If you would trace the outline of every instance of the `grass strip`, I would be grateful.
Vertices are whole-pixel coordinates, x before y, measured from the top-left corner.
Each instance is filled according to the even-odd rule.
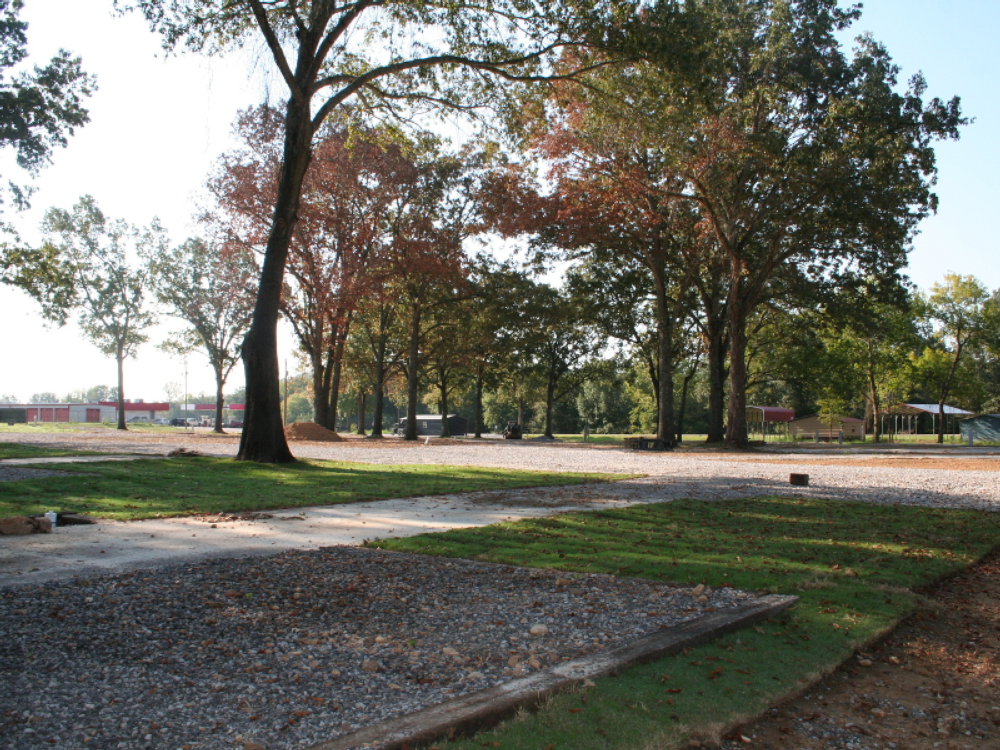
[[[0,516],[37,514],[51,509],[122,520],[216,512],[231,512],[348,503],[358,501],[487,490],[563,485],[618,479],[618,475],[583,473],[552,473],[459,466],[416,465],[391,466],[355,463],[302,460],[292,464],[266,465],[209,457],[187,457],[175,459],[139,459],[132,461],[73,464],[46,464],[45,469],[68,471],[69,475],[0,483]]]
[[[102,455],[102,452],[92,451],[54,448],[13,443],[0,443],[0,460],[7,459],[30,458],[41,458]]]
[[[918,604],[920,588],[970,565],[1000,543],[1000,514],[788,498],[766,498],[717,502],[691,500],[561,516],[370,543],[388,549],[581,572],[593,572],[799,595],[800,602],[777,620],[623,674],[577,692],[557,696],[536,714],[523,714],[490,732],[438,745],[450,749],[554,750],[564,748],[632,750],[677,748],[691,739],[716,742],[722,728],[745,721],[828,673],[857,650],[887,632]]]

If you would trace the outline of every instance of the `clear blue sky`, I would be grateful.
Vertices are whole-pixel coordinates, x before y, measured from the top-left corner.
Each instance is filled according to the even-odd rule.
[[[82,194],[93,194],[106,213],[141,225],[158,215],[178,242],[196,230],[189,224],[202,186],[216,156],[227,147],[231,123],[237,109],[260,102],[272,89],[272,101],[282,96],[263,50],[251,49],[238,58],[217,61],[189,55],[165,59],[157,41],[138,17],[113,18],[110,0],[27,0],[23,17],[29,21],[29,52],[39,62],[62,46],[83,57],[84,67],[98,77],[100,90],[90,103],[91,120],[38,178],[33,211],[17,219],[24,233],[32,236],[46,207],[70,207]],[[938,145],[940,211],[923,225],[911,257],[910,275],[917,284],[926,288],[949,271],[977,276],[992,289],[1000,288],[1000,254],[992,224],[1000,171],[1000,104],[995,76],[1000,67],[1000,47],[995,40],[1000,24],[1000,2],[993,0],[868,0],[852,36],[868,31],[884,44],[902,69],[903,81],[918,70],[924,72],[931,96],[961,96],[965,113],[977,120],[966,129],[960,142]],[[115,365],[84,340],[75,325],[54,331],[43,326],[32,302],[18,292],[0,287],[0,313],[4,322],[5,352],[19,352],[17,358],[6,357],[0,372],[0,394],[9,393],[24,399],[37,392],[53,391],[59,394],[115,380]],[[126,367],[126,395],[147,400],[162,400],[166,383],[183,383],[184,363],[147,344]],[[188,363],[190,391],[212,391],[212,376],[203,356],[193,355]],[[232,386],[243,382],[239,366],[232,376]]]

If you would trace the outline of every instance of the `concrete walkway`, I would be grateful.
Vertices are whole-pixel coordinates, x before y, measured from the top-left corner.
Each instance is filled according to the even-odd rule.
[[[208,557],[272,554],[283,550],[358,544],[377,537],[401,537],[462,527],[473,527],[576,510],[615,507],[652,500],[657,485],[637,480],[617,483],[473,493],[267,511],[254,518],[231,520],[213,515],[125,522],[102,521],[91,525],[60,526],[50,534],[4,537],[0,543],[0,587],[41,583],[73,576],[116,572]]]

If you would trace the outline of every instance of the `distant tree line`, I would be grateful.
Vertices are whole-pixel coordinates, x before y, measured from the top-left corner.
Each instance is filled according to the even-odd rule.
[[[884,47],[864,36],[848,51],[838,39],[861,12],[829,0],[698,0],[686,3],[551,3],[524,16],[516,3],[480,7],[405,3],[169,3],[152,0],[138,5],[168,44],[216,50],[262,35],[289,93],[283,106],[249,108],[237,121],[240,146],[223,156],[208,183],[216,203],[203,215],[203,235],[172,249],[155,222],[143,230],[104,220],[91,199],[47,217],[44,273],[23,284],[57,320],[75,311],[93,341],[122,365],[148,328],[143,294],[186,325],[169,346],[204,349],[216,369],[217,400],[238,357],[245,363],[247,411],[239,458],[269,462],[293,460],[281,429],[286,408],[335,430],[352,411],[356,428],[380,437],[404,409],[410,441],[421,408],[469,413],[475,432],[514,419],[549,436],[566,430],[652,431],[667,441],[695,431],[736,448],[747,444],[747,399],[819,411],[874,415],[902,394],[985,407],[995,396],[995,295],[969,277],[950,276],[925,294],[915,294],[903,274],[918,222],[936,208],[934,143],[957,137],[964,120],[957,100],[924,99],[926,85],[919,75],[904,84]],[[493,126],[459,147],[415,125],[424,109],[465,111],[489,105]],[[384,60],[357,55],[344,35],[377,5],[382,31],[406,30]],[[274,341],[279,317],[294,329],[307,380],[283,395]],[[511,11],[523,20],[522,34],[506,41],[496,36]],[[516,245],[518,259],[500,261],[492,246]],[[556,263],[566,274],[558,288],[542,280]],[[143,262],[118,263],[125,245]]]

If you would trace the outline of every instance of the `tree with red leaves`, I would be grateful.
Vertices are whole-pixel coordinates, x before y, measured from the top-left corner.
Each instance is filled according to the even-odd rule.
[[[359,300],[371,292],[382,270],[387,214],[417,176],[416,168],[406,154],[407,144],[391,131],[367,128],[354,119],[328,124],[322,131],[306,176],[298,221],[289,247],[288,274],[280,306],[311,366],[315,422],[334,428],[344,344]],[[281,113],[267,106],[242,112],[237,127],[245,146],[239,151],[225,155],[210,186],[229,219],[226,229],[247,245],[262,248],[268,234],[270,209],[280,172]]]
[[[552,59],[567,45],[597,44],[606,46],[637,18],[635,1],[624,0],[596,3],[571,0],[471,2],[388,0],[273,0],[115,0],[116,8],[137,9],[163,37],[165,46],[217,52],[262,42],[289,94],[284,109],[280,167],[270,218],[253,323],[243,347],[247,390],[246,422],[237,459],[274,463],[293,461],[281,422],[276,332],[285,272],[315,138],[327,119],[353,102],[394,114],[410,105],[468,109],[499,99],[498,84],[522,85],[553,78]]]

